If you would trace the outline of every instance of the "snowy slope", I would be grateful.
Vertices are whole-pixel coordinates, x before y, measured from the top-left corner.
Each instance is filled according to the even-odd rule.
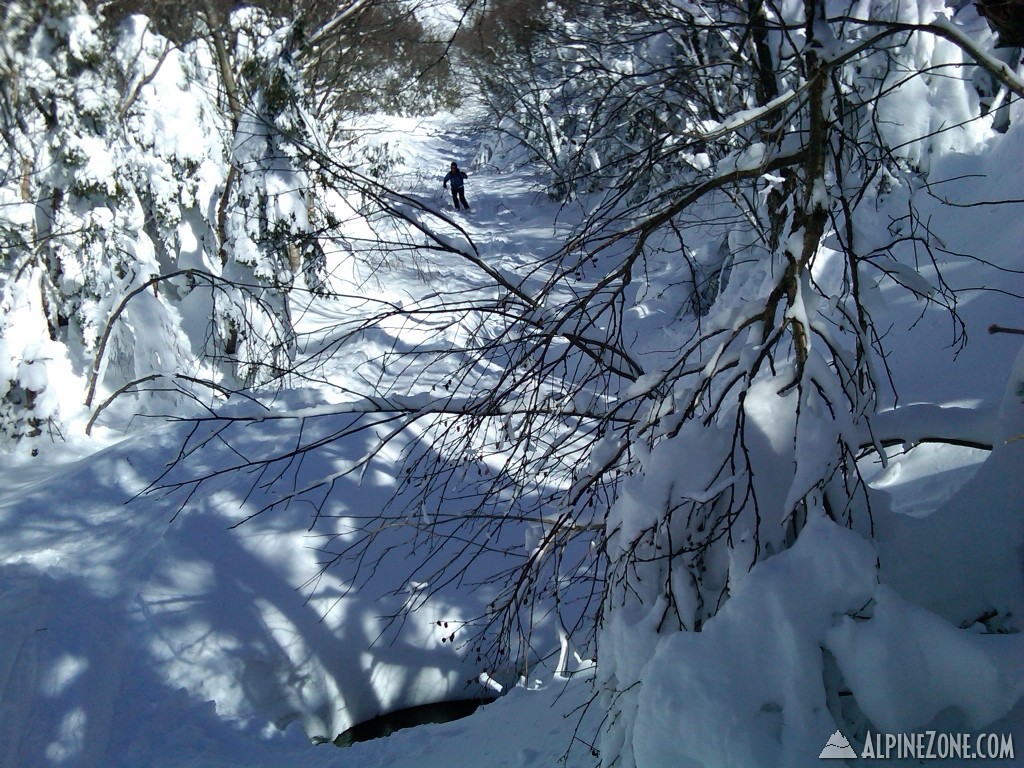
[[[245,419],[232,428],[231,446],[213,439],[150,488],[182,451],[204,442],[214,427],[150,421],[125,441],[83,442],[38,456],[13,455],[0,476],[0,767],[149,766],[489,765],[552,766],[569,750],[569,766],[594,765],[589,743],[604,712],[594,703],[573,742],[579,715],[592,690],[584,674],[567,685],[542,668],[520,689],[461,722],[415,729],[341,751],[309,745],[379,713],[424,702],[467,697],[481,691],[477,663],[448,641],[452,627],[482,612],[488,590],[444,590],[400,625],[386,621],[413,592],[385,595],[404,568],[401,556],[385,564],[378,585],[340,567],[319,577],[323,526],[310,535],[312,510],[301,503],[234,525],[270,500],[259,474],[217,474],[240,463],[274,456],[299,438],[343,431],[349,418],[332,413],[337,402],[369,394],[395,343],[416,343],[453,330],[427,324],[377,328],[315,370],[325,383],[229,406],[227,413]],[[960,630],[935,621],[959,599],[944,587],[967,569],[999,589],[1019,530],[1021,440],[994,451],[921,446],[875,470],[875,488],[889,499],[879,510],[883,576],[901,596],[875,591],[873,550],[856,534],[815,523],[797,548],[756,568],[720,619],[703,634],[681,634],[654,648],[640,634],[622,633],[615,651],[648,675],[634,738],[646,765],[677,765],[675,749],[745,712],[750,720],[733,722],[732,739],[706,740],[708,761],[740,753],[767,767],[777,753],[764,746],[779,729],[777,712],[759,709],[762,694],[784,689],[792,703],[813,707],[816,642],[827,643],[877,721],[898,728],[934,723],[933,705],[958,706],[957,691],[925,691],[916,699],[885,688],[900,654],[915,665],[903,692],[927,675],[929,643],[944,657],[959,653]],[[452,238],[472,239],[485,263],[529,284],[537,261],[555,249],[576,215],[545,200],[527,167],[501,173],[485,145],[444,122],[404,121],[375,134],[404,160],[393,173],[401,190],[453,218]],[[985,296],[962,305],[972,342],[958,358],[943,348],[947,326],[930,314],[908,332],[917,309],[905,306],[893,331],[893,367],[902,398],[991,409],[989,435],[1002,441],[1024,429],[1010,374],[1020,345],[1014,338],[985,336],[989,322],[1017,323],[1012,299]],[[347,532],[345,518],[381,508],[398,489],[397,442],[358,476],[343,471],[376,446],[371,433],[357,433],[300,462],[276,462],[270,470],[298,489],[311,478],[339,475],[327,512],[341,541]],[[443,254],[358,271],[338,261],[337,279],[384,302],[414,302],[439,291],[474,291],[488,282],[467,261]],[[971,649],[976,668],[1015,673],[978,682],[967,710],[990,714],[983,723],[948,716],[936,722],[952,729],[983,727],[1013,732],[1024,750],[1017,638],[1009,636],[998,651]],[[307,353],[326,348],[362,304],[353,298],[315,304],[300,314]],[[471,172],[466,188],[473,213],[455,217],[439,182],[452,159]],[[832,611],[852,611],[873,596],[895,621],[833,627]],[[1001,259],[1024,239],[1019,219],[999,228],[980,219]],[[961,529],[975,532],[954,570],[935,554]],[[799,736],[823,748],[835,726],[819,706],[808,719],[818,727]],[[409,393],[428,391],[445,370],[410,371]],[[986,162],[1020,166],[1019,139]],[[953,250],[979,233],[952,229],[948,234]],[[956,276],[965,285],[999,276],[966,270]],[[540,632],[543,653],[558,651],[555,631]],[[912,647],[893,645],[898,626],[909,627]],[[210,476],[201,493],[189,496],[191,478]],[[990,519],[978,526],[964,515],[981,507]],[[779,594],[804,594],[806,601],[771,602]],[[911,599],[936,613],[923,615],[899,600]],[[1013,196],[1009,186],[990,190],[991,196]]]
[[[400,556],[383,569],[380,585],[339,568],[320,574],[321,550],[333,529],[319,525],[313,534],[308,505],[274,510],[233,528],[273,496],[246,472],[215,477],[193,496],[189,480],[265,457],[300,439],[297,412],[306,416],[303,436],[342,430],[352,417],[332,416],[332,404],[362,391],[395,343],[433,335],[435,329],[404,326],[371,332],[344,355],[317,369],[328,384],[321,393],[309,388],[266,396],[264,405],[242,402],[227,412],[261,419],[236,428],[230,446],[213,438],[201,453],[190,453],[212,433],[153,419],[136,436],[102,449],[101,442],[83,442],[39,456],[13,454],[4,472],[0,502],[0,625],[0,766],[270,765],[288,753],[309,765],[341,761],[328,746],[313,751],[309,738],[327,739],[380,713],[424,703],[477,696],[487,689],[476,679],[482,670],[449,637],[464,619],[481,614],[486,589],[433,597],[406,622],[388,622],[414,594],[384,596],[403,566]],[[395,136],[415,137],[398,151],[411,152],[399,183],[441,210],[440,178],[454,152],[471,173],[467,190],[475,210],[462,223],[485,257],[509,271],[529,267],[552,243],[553,216],[527,178],[473,169],[472,141],[437,126],[396,125]],[[387,266],[386,276],[346,273],[359,290],[384,301],[409,302],[438,290],[470,289],[480,278],[466,265],[450,259]],[[342,540],[346,534],[345,517],[383,508],[398,486],[395,446],[390,446],[363,473],[339,477],[328,511]],[[275,465],[296,487],[355,463],[373,444],[372,435],[358,434],[300,462]],[[304,312],[299,327],[310,353],[328,344],[351,308],[343,300],[315,305]],[[549,764],[551,755],[525,734],[519,764]],[[559,727],[543,746],[561,754],[568,746]],[[513,720],[532,718],[526,695],[511,707]],[[164,474],[186,446],[181,465]]]

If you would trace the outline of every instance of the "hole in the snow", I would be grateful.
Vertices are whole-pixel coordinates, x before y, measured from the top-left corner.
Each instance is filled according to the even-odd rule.
[[[335,738],[333,742],[336,746],[347,747],[357,742],[366,741],[387,736],[398,730],[431,723],[443,723],[467,717],[483,704],[488,703],[494,699],[468,699],[423,705],[399,710],[379,716],[373,719],[353,726]]]

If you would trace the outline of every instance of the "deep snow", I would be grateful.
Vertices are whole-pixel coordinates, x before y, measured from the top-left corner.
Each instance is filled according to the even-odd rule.
[[[317,578],[320,540],[309,534],[310,510],[300,504],[232,525],[261,507],[265,492],[253,478],[225,473],[186,501],[189,478],[267,454],[297,439],[296,412],[307,414],[306,430],[328,434],[351,418],[331,414],[340,392],[361,393],[396,342],[431,338],[437,327],[381,328],[318,372],[331,386],[319,392],[312,385],[231,407],[236,415],[266,414],[235,429],[231,446],[213,444],[167,476],[187,484],[176,492],[146,491],[182,448],[200,441],[188,425],[153,419],[127,440],[105,429],[94,439],[12,454],[0,474],[0,763],[5,768],[152,766],[511,766],[594,765],[591,743],[604,712],[591,700],[590,672],[565,680],[543,665],[503,698],[463,721],[409,730],[340,751],[310,744],[309,736],[329,737],[384,710],[472,694],[482,687],[476,662],[447,640],[452,629],[481,610],[488,589],[443,591],[399,626],[382,619],[402,603],[342,568]],[[874,468],[874,487],[891,500],[880,522],[878,552],[894,551],[882,569],[902,596],[874,582],[875,551],[861,536],[814,520],[793,549],[754,568],[707,632],[675,635],[657,644],[622,623],[615,650],[619,661],[646,669],[633,740],[645,766],[682,766],[698,741],[709,764],[778,766],[779,714],[761,707],[762,696],[786,690],[786,703],[813,710],[810,731],[788,736],[824,748],[836,726],[813,692],[819,645],[828,646],[877,724],[895,729],[926,726],[1012,732],[1019,752],[1024,748],[1020,636],[972,640],[941,616],[963,610],[956,584],[986,578],[1012,602],[1024,602],[1006,576],[1020,531],[1022,441],[999,443],[995,452],[923,445]],[[527,166],[504,171],[476,161],[482,143],[437,121],[405,121],[379,137],[405,157],[395,176],[399,187],[438,209],[451,205],[439,181],[452,158],[472,172],[466,186],[473,213],[456,218],[491,265],[526,277],[567,231],[572,213],[545,200]],[[1019,399],[1006,389],[1020,341],[983,335],[989,322],[1014,323],[1017,304],[981,296],[964,303],[972,342],[956,360],[941,342],[947,331],[932,315],[894,341],[894,371],[910,399],[990,410],[990,431],[1004,441],[1024,430]],[[359,477],[344,472],[375,443],[362,432],[330,446],[300,466],[284,466],[298,488],[308,478],[338,474],[330,508],[339,536],[346,535],[345,516],[379,508],[397,489],[396,445],[378,456]],[[475,289],[480,277],[462,261],[446,257],[386,265],[370,275],[338,263],[338,279],[388,302],[410,301],[436,290]],[[358,302],[317,302],[300,314],[310,351],[328,343],[338,318],[358,310]],[[1008,253],[1024,240],[1020,222],[1001,219],[988,230],[993,252]],[[960,686],[922,691],[930,666],[968,663]],[[877,618],[865,624],[832,621],[836,604],[851,612],[874,597]],[[1020,165],[1020,128],[986,163]],[[1012,196],[1013,173],[987,192],[987,197]],[[546,654],[558,653],[557,632],[539,633]],[[967,532],[961,552],[949,553],[950,530]],[[975,511],[989,516],[973,525],[963,521]],[[981,273],[962,273],[965,285]]]
[[[453,630],[482,611],[486,588],[434,597],[402,623],[386,620],[416,594],[386,596],[402,561],[391,562],[382,587],[340,567],[319,575],[325,528],[310,534],[311,512],[302,505],[258,516],[239,527],[232,527],[261,505],[261,491],[229,473],[196,493],[149,488],[185,447],[199,443],[190,426],[153,418],[125,440],[109,429],[97,429],[97,438],[12,452],[4,470],[0,503],[0,624],[0,765],[104,766],[321,765],[414,761],[432,755],[458,764],[460,755],[488,756],[485,764],[548,765],[570,750],[577,765],[590,764],[589,750],[568,738],[580,717],[571,714],[590,698],[587,681],[560,679],[542,666],[513,695],[487,707],[466,724],[426,727],[427,738],[401,733],[380,743],[355,746],[343,753],[330,746],[311,747],[310,738],[327,739],[380,713],[431,702],[493,694],[460,639]],[[359,345],[316,370],[329,385],[268,394],[261,406],[243,403],[228,408],[235,415],[257,412],[265,421],[237,430],[231,448],[217,444],[164,479],[162,486],[237,465],[240,453],[259,458],[298,438],[297,413],[307,416],[306,435],[342,428],[351,417],[330,415],[340,392],[359,393],[396,344],[432,337],[437,329],[403,326],[366,333]],[[467,185],[474,212],[461,222],[479,241],[480,252],[509,270],[528,269],[553,240],[552,210],[525,175],[502,176],[475,169]],[[294,471],[295,481],[340,473],[329,510],[340,537],[346,536],[345,516],[383,507],[398,486],[397,449],[393,444],[359,475],[344,474],[375,442],[370,433],[339,441]],[[460,284],[470,289],[476,276],[453,260],[387,265],[384,277],[335,263],[335,287],[398,303]],[[454,144],[472,167],[473,142],[438,125],[408,123],[395,126],[390,141],[408,137],[400,151],[409,152],[398,178],[431,204],[451,208],[439,184]],[[302,311],[299,328],[307,352],[326,346],[362,300],[320,302]],[[558,638],[550,634],[548,654],[558,651]]]

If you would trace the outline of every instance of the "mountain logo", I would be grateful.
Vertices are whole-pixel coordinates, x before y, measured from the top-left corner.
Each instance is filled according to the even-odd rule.
[[[819,759],[833,759],[856,758],[857,754],[843,734],[837,729],[829,739],[826,745],[819,755]]]

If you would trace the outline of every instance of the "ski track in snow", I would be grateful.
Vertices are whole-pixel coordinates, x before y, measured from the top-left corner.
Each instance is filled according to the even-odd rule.
[[[27,458],[3,471],[0,504],[0,765],[4,768],[167,766],[352,765],[389,765],[438,764],[456,748],[486,756],[486,765],[551,766],[568,748],[562,724],[544,729],[540,724],[581,704],[590,688],[583,682],[552,686],[538,709],[526,690],[473,716],[490,722],[460,748],[451,739],[465,738],[466,725],[429,726],[340,752],[330,747],[311,748],[299,721],[329,736],[382,711],[466,695],[465,678],[474,671],[426,625],[373,641],[385,629],[375,617],[386,611],[369,585],[347,598],[345,578],[326,575],[311,601],[303,582],[316,572],[316,554],[306,533],[308,513],[268,513],[233,531],[229,526],[259,506],[260,491],[218,481],[182,507],[182,496],[137,495],[175,456],[186,435],[180,426],[153,430],[95,453],[99,441],[53,453],[54,464],[38,465]],[[404,125],[394,137],[411,136],[402,178],[418,183],[400,191],[424,199],[465,229],[488,264],[515,282],[549,251],[557,233],[551,223],[555,209],[525,176],[474,164],[478,141],[444,127]],[[485,276],[469,263],[447,254],[389,265],[374,286],[386,300],[401,304],[426,300],[436,291],[477,290]],[[433,329],[404,326],[370,331],[346,355],[332,355],[319,371],[328,383],[355,391],[366,384],[368,368],[352,370],[361,345],[369,368],[417,335],[430,339]],[[360,304],[318,301],[300,315],[309,351],[325,343]],[[397,480],[383,464],[362,485],[346,484],[337,512],[383,505]],[[471,173],[466,185],[472,212],[456,214],[439,182],[453,158]],[[241,444],[254,453],[295,438],[287,426],[276,424],[244,430]],[[322,463],[353,461],[367,448],[362,434],[336,447]],[[327,392],[282,398],[278,409],[329,402],[338,396]],[[206,470],[238,461],[231,451],[213,449],[206,460]],[[456,617],[461,607],[438,600],[430,616]],[[590,765],[593,758],[578,745],[568,765]],[[515,731],[496,741],[489,734],[511,723]]]

